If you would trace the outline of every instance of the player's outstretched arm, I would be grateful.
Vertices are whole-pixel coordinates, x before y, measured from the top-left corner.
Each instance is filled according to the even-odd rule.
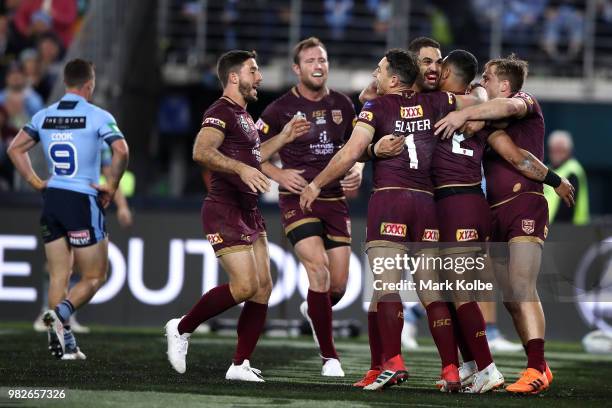
[[[112,150],[112,160],[108,171],[105,175],[107,181],[105,185],[98,185],[94,184],[93,186],[98,192],[98,199],[103,207],[106,208],[114,198],[119,186],[119,183],[127,167],[129,160],[129,148],[124,138],[120,138],[113,141],[110,146]]]
[[[321,188],[342,176],[354,165],[361,156],[373,138],[374,133],[373,129],[361,125],[357,123],[348,141],[341,150],[335,154],[325,168],[303,191],[300,198],[300,205],[303,210],[311,211],[311,205],[320,193]]]
[[[573,187],[569,181],[558,176],[555,172],[551,170],[536,157],[532,153],[517,146],[506,132],[502,130],[497,130],[488,137],[488,142],[495,151],[526,177],[543,183],[552,186],[556,192],[565,202],[569,206],[574,205],[575,201],[574,196],[575,192]]]
[[[376,92],[376,82],[372,81],[367,87],[362,90],[359,96],[359,101],[363,104],[366,102],[370,101],[378,97],[377,93]]]
[[[496,98],[482,104],[465,107],[459,104],[459,100],[465,98],[466,96],[461,97],[457,96],[458,108],[461,106],[460,110],[450,113],[435,124],[435,135],[441,135],[442,140],[449,138],[469,120],[496,120],[514,117],[520,118],[526,114],[528,109],[525,100],[518,98]]]
[[[36,145],[37,141],[32,138],[29,134],[22,129],[12,141],[7,150],[7,153],[16,169],[20,174],[35,190],[40,191],[46,187],[47,181],[41,180],[34,170],[32,166],[28,151]]]
[[[300,116],[294,116],[283,128],[279,134],[271,138],[262,144],[260,149],[261,153],[261,161],[266,162],[273,155],[277,152],[286,144],[291,142],[307,133],[310,129],[311,124],[304,118]]]
[[[269,191],[270,185],[269,179],[262,173],[258,170],[240,161],[227,157],[218,150],[226,136],[220,131],[210,127],[203,127],[199,132],[194,143],[192,157],[195,162],[210,169],[210,170],[238,175],[245,184],[254,192],[265,192]]]

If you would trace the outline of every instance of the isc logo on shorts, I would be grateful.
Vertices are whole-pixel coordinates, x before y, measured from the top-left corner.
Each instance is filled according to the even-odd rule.
[[[407,226],[404,224],[389,223],[383,222],[380,226],[380,234],[383,235],[393,236],[400,237],[406,237],[407,230]]]
[[[207,234],[207,239],[210,243],[210,244],[214,246],[214,245],[219,244],[223,242],[223,240],[219,233],[214,233],[216,234]]]
[[[81,230],[79,231],[69,231],[68,234],[68,238],[71,245],[80,246],[89,244],[91,240],[89,230]]]
[[[295,216],[296,214],[296,210],[289,210],[283,214],[285,219],[289,219]]]
[[[406,119],[411,119],[421,117],[423,116],[423,110],[421,105],[415,105],[417,106],[404,107],[400,107],[400,114],[401,118]]]
[[[437,229],[425,229],[422,237],[422,241],[437,242],[439,241],[439,230]]]
[[[457,229],[456,232],[456,242],[471,241],[478,240],[479,237],[476,229]]]

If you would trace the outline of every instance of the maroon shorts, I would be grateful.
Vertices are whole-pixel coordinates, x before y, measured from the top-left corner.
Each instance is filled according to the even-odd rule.
[[[302,239],[312,236],[321,236],[324,242],[325,248],[329,249],[334,247],[350,245],[351,241],[351,230],[348,205],[344,197],[334,198],[318,198],[312,205],[312,212],[306,213],[302,212],[299,203],[299,196],[292,194],[281,194],[279,200],[279,205],[281,212],[281,222],[284,228],[285,233],[290,241],[294,245]]]
[[[437,214],[440,230],[440,242],[467,242],[471,241],[484,242],[490,238],[491,230],[491,213],[488,203],[483,194],[466,193],[464,194],[455,194],[447,196],[436,201]]]
[[[217,257],[230,253],[242,251],[251,249],[253,244],[260,236],[266,236],[266,230],[265,223],[259,209],[247,210],[241,208],[230,204],[204,200],[201,212],[203,230],[208,240],[212,245]]]
[[[432,195],[425,192],[406,189],[382,189],[372,192],[368,206],[366,238],[366,247],[387,246],[391,243],[398,244],[405,246],[410,242],[438,242],[439,234],[435,203]]]
[[[534,242],[543,243],[548,233],[548,205],[544,196],[538,193],[523,193],[508,201],[492,208],[492,241],[497,242]]]

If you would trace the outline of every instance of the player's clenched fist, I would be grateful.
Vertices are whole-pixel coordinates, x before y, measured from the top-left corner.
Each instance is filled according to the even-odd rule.
[[[297,138],[304,135],[309,132],[311,125],[303,116],[296,115],[287,123],[286,123],[281,132],[286,139],[286,143],[290,143]]]
[[[314,182],[311,182],[304,190],[300,196],[300,206],[303,212],[312,212],[312,204],[316,199],[319,195],[321,190]]]
[[[262,193],[269,192],[271,183],[269,179],[262,173],[258,170],[248,165],[243,164],[238,168],[237,172],[242,181],[254,192],[258,192]]]

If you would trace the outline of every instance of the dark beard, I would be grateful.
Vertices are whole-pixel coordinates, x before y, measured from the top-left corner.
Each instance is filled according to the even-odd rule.
[[[325,86],[325,82],[321,85],[316,85],[313,83],[308,79],[302,79],[302,83],[305,87],[311,91],[317,92],[324,88]]]
[[[421,91],[432,91],[437,89],[437,86],[431,87],[429,83],[430,82],[427,82],[424,76],[425,75],[419,75],[416,82]],[[438,82],[439,84],[439,79]]]
[[[239,91],[245,100],[246,103],[256,102],[258,100],[257,96],[250,95],[250,91],[254,88],[252,86],[243,84],[244,83],[239,83]]]

